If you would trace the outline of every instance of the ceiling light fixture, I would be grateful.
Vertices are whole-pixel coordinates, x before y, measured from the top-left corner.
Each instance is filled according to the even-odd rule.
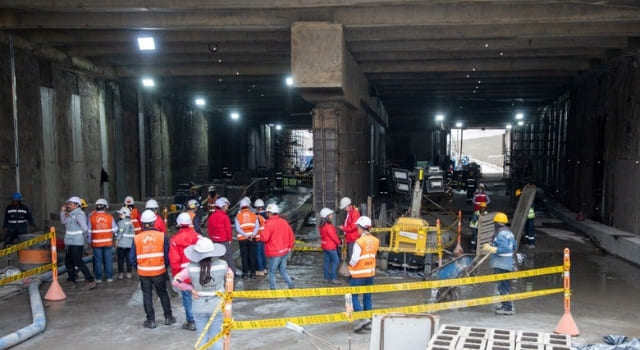
[[[508,123],[510,124],[506,124],[506,129],[512,129],[512,124]]]
[[[144,51],[156,50],[155,49],[155,42],[153,37],[138,37],[137,39],[139,47],[139,50]]]
[[[463,124],[462,122],[456,122],[455,126],[457,127],[455,128],[462,128]]]
[[[239,113],[235,112],[232,112],[230,116],[232,118],[230,119],[237,120],[239,119]]]
[[[275,130],[281,130],[282,128],[283,127],[279,124],[276,124],[275,128],[277,129]]]
[[[520,126],[524,125],[524,121],[518,121],[517,125]]]
[[[293,86],[294,82],[292,77],[291,76],[287,76],[289,77],[286,77],[285,82],[287,86]]]
[[[195,99],[195,104],[198,106],[204,106],[206,103],[205,99],[200,97]]]
[[[435,116],[435,120],[438,121],[444,121],[445,117],[443,116],[445,115],[439,114]]]
[[[524,117],[523,113],[520,112],[516,114],[515,117],[516,120],[522,120]]]
[[[151,78],[143,78],[142,81],[142,85],[145,87],[154,87],[155,85],[154,80]]]

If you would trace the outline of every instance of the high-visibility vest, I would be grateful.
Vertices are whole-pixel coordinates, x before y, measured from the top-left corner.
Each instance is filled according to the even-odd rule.
[[[248,234],[252,234],[255,228],[257,219],[256,214],[251,211],[247,208],[243,208],[236,216],[240,227],[243,232]],[[237,233],[238,240],[246,240],[247,238],[241,234]]]
[[[256,235],[256,240],[260,241],[260,235],[263,230],[264,230],[265,218],[261,215],[258,214],[256,215],[259,222],[259,227],[258,231]]]
[[[91,243],[92,247],[108,247],[113,245],[113,216],[105,212],[99,211],[92,214],[90,218],[91,228]]]
[[[165,236],[163,232],[152,230],[144,231],[134,237],[134,241],[136,252],[138,275],[151,277],[160,275],[166,272],[164,257],[164,244]]]
[[[136,235],[142,232],[142,228],[141,224],[139,220],[140,216],[139,212],[137,208],[133,207],[131,210],[131,213],[130,218],[134,228],[134,232]]]
[[[364,234],[354,243],[359,245],[361,249],[361,254],[359,259],[355,266],[349,265],[349,271],[352,278],[366,278],[375,276],[376,262],[376,256],[379,246],[379,240],[375,237],[369,234]]]
[[[534,219],[535,217],[535,211],[533,207],[530,207],[528,213],[528,219]]]

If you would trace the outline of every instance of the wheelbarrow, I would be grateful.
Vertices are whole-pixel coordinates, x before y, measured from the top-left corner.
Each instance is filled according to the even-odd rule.
[[[430,274],[425,276],[425,280],[438,280],[458,278],[463,277],[467,277],[474,273],[477,269],[491,254],[482,255],[468,254],[464,254],[453,259],[440,267],[436,269],[432,270]],[[453,300],[457,299],[457,287],[442,287],[444,288],[432,289],[430,301],[433,302],[439,302],[451,295]]]

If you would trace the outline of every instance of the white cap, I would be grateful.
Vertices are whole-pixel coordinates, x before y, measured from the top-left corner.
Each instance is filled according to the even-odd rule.
[[[124,201],[124,204],[127,205],[133,205],[134,203],[134,198],[131,196],[127,196]]]
[[[265,205],[264,201],[262,199],[258,198],[259,199],[256,199],[254,203],[254,207],[264,207]]]
[[[77,203],[75,204],[81,205],[81,200],[80,198],[76,196],[74,196],[70,197],[67,201],[68,202]]]
[[[105,199],[101,198],[99,199],[95,202],[96,207],[97,206],[100,205],[104,205],[102,206],[108,207],[109,206],[107,201]]]
[[[280,211],[279,207],[274,203],[270,203],[266,208],[266,211],[269,212],[276,214],[278,214]]]
[[[251,206],[251,200],[246,197],[242,199],[241,200],[239,203],[240,208],[249,207]]]
[[[372,225],[371,219],[369,217],[365,216],[361,216],[356,222],[356,225],[366,229],[370,228]]]
[[[208,192],[215,192],[216,190],[215,186],[211,185],[213,186],[209,186],[208,188]]]
[[[187,202],[187,208],[190,209],[196,209],[198,207],[198,203],[197,200],[193,199],[192,199]]]
[[[334,213],[334,211],[328,208],[323,208],[320,212],[320,213],[321,218],[326,218],[333,213]]]
[[[225,205],[229,205],[229,201],[224,197],[220,197],[222,198],[218,198],[215,203],[215,206],[221,208],[225,206]]]
[[[344,197],[340,200],[340,204],[339,207],[341,210],[346,208],[346,207],[352,203],[350,198],[348,197]]]
[[[131,211],[130,209],[126,207],[123,207],[118,210],[118,214],[125,215],[126,217],[130,217],[131,213]]]
[[[188,213],[184,212],[182,213],[180,213],[177,218],[176,221],[177,226],[188,226],[192,224],[192,220],[190,215]]]
[[[145,210],[142,214],[140,218],[140,221],[144,223],[152,223],[156,221],[157,217],[155,213],[151,210]]]
[[[154,199],[150,199],[146,202],[145,207],[147,209],[158,209],[159,207],[158,202]]]

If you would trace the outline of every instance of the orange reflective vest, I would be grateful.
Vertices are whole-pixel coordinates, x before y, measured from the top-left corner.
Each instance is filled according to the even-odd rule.
[[[352,278],[366,278],[375,276],[376,260],[376,256],[379,246],[379,240],[375,237],[367,233],[361,236],[355,243],[360,246],[361,250],[360,257],[355,266],[349,265],[349,271]]]
[[[105,212],[99,211],[101,212],[95,212],[90,216],[91,232],[91,243],[92,247],[108,247],[113,245],[113,216]]]
[[[134,241],[136,252],[137,265],[138,275],[150,277],[158,276],[166,272],[164,257],[164,244],[165,236],[163,232],[152,230],[144,231],[134,237]]]
[[[137,208],[133,207],[131,210],[130,218],[134,228],[134,232],[136,235],[140,233],[142,231],[142,227],[140,221],[139,222],[140,216],[139,212]]]
[[[265,219],[262,215],[256,214],[258,215],[256,215],[259,222],[259,227],[258,231],[256,235],[256,240],[259,241],[260,239],[260,235],[264,229]]]
[[[255,228],[256,224],[257,217],[256,219],[256,214],[251,211],[247,208],[243,208],[236,216],[236,218],[240,227],[243,232],[252,235]],[[238,240],[246,240],[247,238],[238,232],[237,236]]]

